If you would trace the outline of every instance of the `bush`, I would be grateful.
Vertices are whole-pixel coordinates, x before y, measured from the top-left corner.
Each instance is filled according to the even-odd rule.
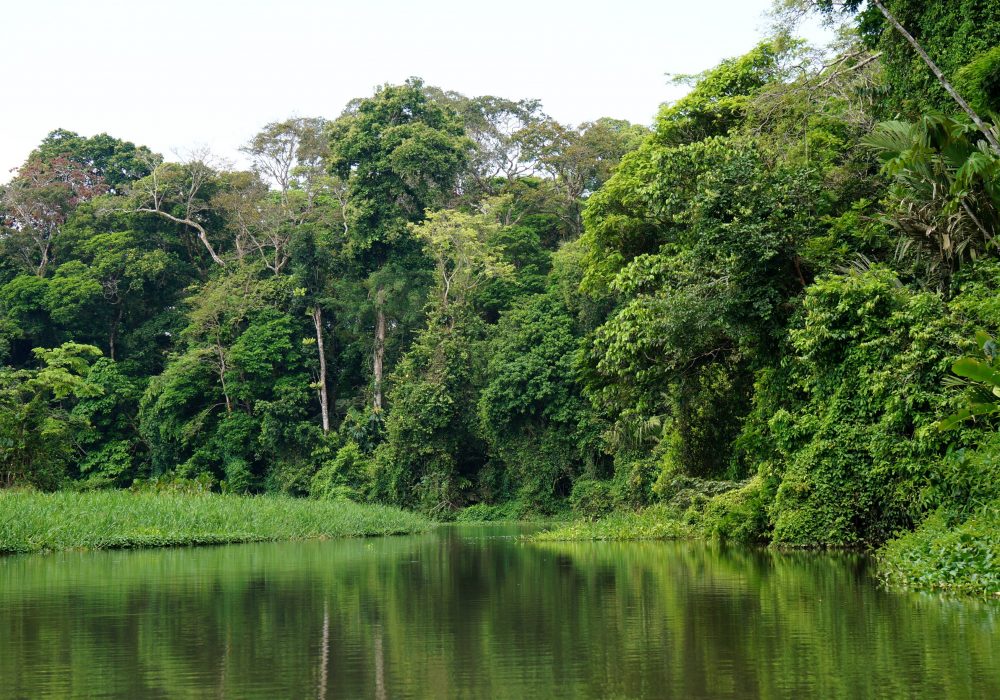
[[[678,511],[684,511],[693,506],[698,507],[703,506],[712,498],[744,486],[746,482],[704,479],[663,471],[653,488],[654,492],[665,502]]]
[[[593,520],[602,517],[611,511],[614,506],[613,486],[610,482],[588,479],[580,479],[573,486],[570,498],[570,503],[574,513],[578,516]]]
[[[481,522],[512,521],[522,519],[526,513],[525,503],[518,501],[509,501],[501,504],[492,504],[480,503],[469,506],[458,513],[455,519],[459,522]]]
[[[707,504],[701,517],[701,525],[703,532],[707,535],[744,542],[760,542],[769,539],[770,529],[767,508],[769,500],[765,492],[763,480],[758,476],[740,488],[729,490],[714,497]]]
[[[955,74],[954,83],[956,88],[968,101],[975,110],[985,117],[988,112],[1000,112],[1000,45],[979,55]]]
[[[919,590],[981,595],[1000,596],[1000,499],[955,527],[951,526],[946,513],[942,511],[932,516],[916,530],[889,542],[877,554],[881,578],[889,585]]]
[[[310,486],[310,496],[315,499],[328,500],[346,499],[358,500],[365,491],[368,485],[372,468],[371,460],[361,452],[360,446],[352,440],[350,440],[336,452],[333,459],[325,461],[313,477]]]
[[[255,479],[248,462],[244,458],[237,457],[226,460],[224,464],[224,471],[225,479],[220,482],[220,488],[224,493],[246,494],[251,493],[255,487]]]

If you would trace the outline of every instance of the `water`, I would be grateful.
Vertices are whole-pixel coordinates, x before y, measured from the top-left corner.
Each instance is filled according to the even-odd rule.
[[[699,543],[632,543],[538,544],[516,540],[517,528],[463,526],[412,537],[0,558],[0,698],[120,697],[125,698],[852,698],[1000,698],[1000,606],[885,593],[872,583],[862,557],[775,553]]]

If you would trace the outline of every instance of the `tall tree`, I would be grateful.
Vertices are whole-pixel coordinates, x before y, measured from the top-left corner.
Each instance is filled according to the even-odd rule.
[[[112,193],[122,194],[131,183],[150,174],[151,170],[161,159],[144,146],[138,146],[103,133],[88,138],[66,129],[57,129],[49,133],[32,155],[46,162],[60,156],[76,163],[104,182]]]
[[[530,126],[531,135],[523,138],[529,143],[540,171],[550,176],[561,196],[562,204],[557,210],[571,236],[578,236],[583,230],[582,202],[585,197],[598,189],[611,175],[624,155],[638,147],[649,132],[647,128],[622,120],[602,118],[594,122],[583,123],[574,128],[549,120]]]
[[[456,180],[473,146],[464,134],[461,120],[453,110],[428,99],[419,79],[411,78],[402,85],[381,87],[373,97],[358,101],[330,127],[330,172],[346,182],[350,206],[347,219],[347,249],[361,270],[372,278],[373,286],[371,297],[375,310],[373,362],[373,405],[378,411],[382,404],[386,334],[393,324],[386,317],[388,287],[382,281],[384,274],[376,274],[394,260],[413,259],[406,267],[419,267],[419,249],[406,224],[421,221],[426,210],[442,206],[454,197]]]

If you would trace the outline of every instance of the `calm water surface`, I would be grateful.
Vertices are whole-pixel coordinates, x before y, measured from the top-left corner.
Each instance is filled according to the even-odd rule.
[[[535,544],[513,537],[524,528],[455,526],[412,537],[0,558],[0,698],[120,697],[125,698],[907,698],[1000,698],[1000,606],[885,593],[872,584],[861,557],[777,553],[694,543],[637,543]]]

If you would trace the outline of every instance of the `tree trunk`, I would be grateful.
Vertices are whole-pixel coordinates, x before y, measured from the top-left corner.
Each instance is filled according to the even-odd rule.
[[[327,387],[327,372],[323,333],[322,326],[322,312],[320,306],[315,306],[312,312],[312,317],[315,328],[320,367],[319,374],[319,397],[321,410],[322,426],[324,435],[329,434],[330,426]]]
[[[934,74],[940,83],[984,135],[995,153],[1000,154],[1000,142],[992,129],[988,128],[981,118],[958,92],[946,78],[941,70],[917,41],[888,10],[881,0],[872,0],[873,4],[877,7],[887,20],[906,40],[914,49]]]
[[[376,412],[381,412],[383,404],[382,388],[384,367],[383,369],[386,328],[386,322],[384,310],[384,290],[379,288],[376,295],[376,322],[374,352],[373,357],[374,389],[373,407]]]
[[[47,242],[41,249],[41,258],[38,266],[36,270],[36,276],[43,279],[49,262],[49,252],[50,246]]]
[[[123,314],[123,304],[119,304],[117,310],[116,314],[111,326],[109,334],[109,358],[114,362],[116,358],[116,345],[118,330]]]
[[[225,378],[225,374],[227,370],[227,366],[224,349],[220,346],[216,346],[216,351],[219,362],[218,367],[218,374],[220,381],[221,387],[224,397],[227,413],[232,413],[232,402],[227,389]]]

